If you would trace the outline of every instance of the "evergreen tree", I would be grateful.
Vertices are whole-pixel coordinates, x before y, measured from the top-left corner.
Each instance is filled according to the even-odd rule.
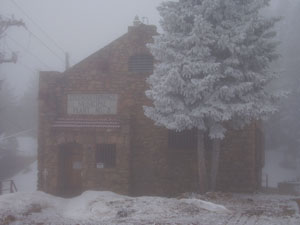
[[[277,96],[267,92],[265,86],[276,76],[269,70],[270,63],[277,58],[276,49],[278,43],[272,39],[276,34],[273,30],[274,24],[279,20],[275,18],[264,18],[259,11],[269,4],[269,0],[180,0],[163,2],[158,9],[162,18],[161,23],[163,33],[154,38],[154,43],[149,45],[150,50],[158,62],[153,73],[147,80],[150,88],[146,93],[147,97],[153,101],[153,107],[144,106],[145,115],[154,120],[157,125],[162,125],[169,129],[180,131],[186,129],[198,128],[198,145],[199,187],[201,192],[206,191],[206,172],[203,154],[203,132],[208,132],[210,138],[214,139],[214,148],[213,158],[218,161],[219,140],[223,139],[226,129],[223,123],[228,122],[239,128],[254,120],[263,119],[269,114],[275,111],[274,101]],[[211,185],[214,189],[217,167],[217,163],[213,163]]]

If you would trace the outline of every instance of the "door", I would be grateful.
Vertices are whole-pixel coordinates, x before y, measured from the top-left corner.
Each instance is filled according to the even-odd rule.
[[[61,177],[60,181],[61,185],[61,195],[64,197],[72,197],[78,195],[82,193],[82,150],[81,145],[77,144],[66,144],[62,146],[61,153],[61,160],[60,158],[61,163],[60,167],[61,171]]]

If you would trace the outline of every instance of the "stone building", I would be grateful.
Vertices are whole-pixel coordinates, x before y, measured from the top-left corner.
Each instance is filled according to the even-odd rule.
[[[156,26],[141,24],[136,24],[128,28],[128,32],[102,49],[98,51],[64,72],[40,72],[39,101],[38,173],[38,188],[49,193],[62,196],[70,196],[78,194],[85,190],[108,190],[119,193],[136,196],[141,195],[153,195],[170,196],[185,192],[197,191],[197,175],[196,138],[194,130],[177,133],[154,125],[153,121],[145,117],[142,106],[152,104],[143,94],[147,88],[146,80],[153,70],[153,58],[145,45],[152,41],[152,36],[156,34]],[[261,130],[257,123],[253,123],[241,131],[229,131],[221,144],[221,150],[219,171],[217,179],[217,189],[224,191],[254,191],[259,187],[262,166],[263,152],[261,141]],[[210,154],[207,150],[206,159],[209,169]]]

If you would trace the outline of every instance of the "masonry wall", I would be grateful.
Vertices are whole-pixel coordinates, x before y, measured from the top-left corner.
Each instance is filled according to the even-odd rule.
[[[260,186],[260,172],[263,166],[262,161],[261,154],[263,150],[261,143],[257,143],[257,132],[261,129],[258,124],[258,122],[254,122],[241,130],[231,130],[227,132],[225,140],[222,143],[220,158],[220,165],[218,177],[218,181],[217,185],[219,190],[234,192],[252,192],[257,190]]]
[[[145,45],[152,41],[152,36],[156,34],[155,26],[142,25],[138,27],[130,27],[129,32],[68,70],[61,74],[53,72],[41,72],[40,79],[39,108],[40,112],[39,117],[38,177],[39,189],[51,193],[59,195],[61,187],[59,165],[60,146],[66,143],[77,143],[82,146],[83,156],[83,189],[106,190],[114,191],[118,193],[133,195],[155,195],[170,196],[185,192],[197,191],[197,172],[196,149],[187,149],[177,150],[168,148],[168,130],[154,125],[153,121],[145,117],[142,106],[152,104],[143,94],[147,88],[146,80],[150,73],[134,73],[128,71],[128,61],[131,56],[139,54],[150,54]],[[242,131],[230,131],[222,144],[220,172],[218,177],[217,186],[219,190],[230,191],[251,191],[257,188],[257,174],[259,170],[256,162],[255,125],[251,125]],[[67,95],[73,93],[100,93],[119,94],[117,115],[92,116],[88,115],[77,116],[67,114]],[[60,117],[92,119],[109,117],[120,121],[120,128],[113,129],[99,128],[53,128],[52,124]],[[101,143],[116,143],[117,149],[117,164],[115,168],[95,168],[95,146]]]

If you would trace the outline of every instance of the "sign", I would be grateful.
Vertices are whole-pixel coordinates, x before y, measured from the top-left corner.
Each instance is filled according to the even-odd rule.
[[[117,112],[118,95],[116,94],[68,94],[67,99],[67,113],[73,115],[103,115],[116,114]]]
[[[104,168],[104,163],[96,163],[96,168]]]

